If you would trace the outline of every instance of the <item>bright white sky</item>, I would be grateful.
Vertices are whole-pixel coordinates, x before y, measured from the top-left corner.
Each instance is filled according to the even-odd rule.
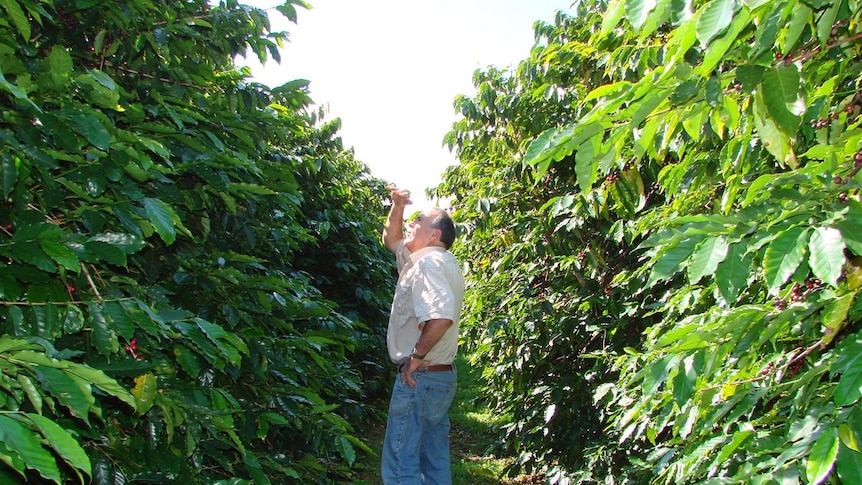
[[[294,25],[273,9],[269,11],[273,29],[290,32],[280,65],[272,61],[261,67],[253,57],[245,61],[251,66],[256,80],[272,87],[297,79],[309,79],[311,95],[317,104],[329,107],[328,119],[342,118],[341,135],[346,148],[353,147],[357,159],[369,166],[373,175],[411,191],[415,210],[424,210],[434,205],[424,197],[425,188],[437,186],[446,167],[458,163],[455,157],[443,144],[443,139],[457,117],[452,103],[458,94],[473,96],[472,74],[477,69],[493,65],[499,68],[515,68],[521,60],[527,58],[534,42],[533,23],[538,20],[552,22],[557,10],[566,10],[571,2],[565,0],[307,0],[313,7],[309,10],[298,8],[298,22]],[[265,9],[280,4],[280,0],[244,0],[246,4]]]

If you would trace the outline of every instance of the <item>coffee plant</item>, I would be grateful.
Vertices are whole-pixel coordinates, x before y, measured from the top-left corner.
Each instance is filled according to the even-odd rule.
[[[457,252],[472,268],[466,316],[477,365],[485,365],[489,400],[509,422],[500,445],[520,455],[512,469],[544,472],[551,483],[858,483],[862,478],[862,385],[859,356],[862,349],[862,196],[862,129],[860,4],[854,0],[717,0],[688,2],[613,0],[577,1],[552,24],[536,23],[536,43],[529,57],[511,72],[491,68],[475,72],[476,97],[459,97],[454,105],[462,116],[445,139],[462,161],[447,172],[436,193],[450,197],[467,236]]]
[[[328,121],[312,107],[305,80],[270,88],[249,81],[249,71],[235,67],[235,57],[251,55],[273,63],[288,33],[271,31],[266,12],[233,1],[0,0],[0,369],[0,480],[4,483],[327,483],[351,481],[357,457],[369,450],[360,431],[378,412],[371,404],[381,391],[381,327],[393,282],[387,254],[378,242],[384,186],[340,144],[338,120]],[[288,0],[276,9],[295,22],[297,8],[308,7],[302,0]]]

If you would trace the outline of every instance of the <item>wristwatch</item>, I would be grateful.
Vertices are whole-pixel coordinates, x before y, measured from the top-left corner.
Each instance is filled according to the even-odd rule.
[[[414,347],[411,352],[410,356],[409,357],[411,358],[415,358],[420,360],[424,360],[424,359],[427,354],[418,354],[416,351],[415,347]]]

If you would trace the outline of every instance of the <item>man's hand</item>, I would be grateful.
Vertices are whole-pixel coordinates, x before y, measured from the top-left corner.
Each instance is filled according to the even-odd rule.
[[[417,371],[417,370],[430,364],[429,362],[424,360],[413,357],[409,357],[407,362],[406,362],[402,371],[402,382],[403,382],[412,388],[416,388],[417,382],[412,378],[412,374]]]
[[[394,205],[403,206],[407,205],[412,204],[412,200],[410,200],[410,192],[406,190],[403,190],[394,185],[388,185],[387,187],[390,191],[391,199]]]
[[[382,232],[382,242],[390,251],[395,252],[399,241],[404,238],[403,221],[405,205],[412,204],[409,191],[400,189],[396,186],[390,184],[388,187],[392,201],[392,205]]]

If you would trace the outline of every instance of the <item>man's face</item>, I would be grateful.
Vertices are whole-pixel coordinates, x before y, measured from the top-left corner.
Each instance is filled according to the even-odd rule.
[[[405,247],[412,253],[431,245],[435,241],[439,240],[440,234],[440,230],[432,227],[433,222],[438,215],[432,210],[420,214],[414,219],[407,224],[407,228],[405,240]]]

